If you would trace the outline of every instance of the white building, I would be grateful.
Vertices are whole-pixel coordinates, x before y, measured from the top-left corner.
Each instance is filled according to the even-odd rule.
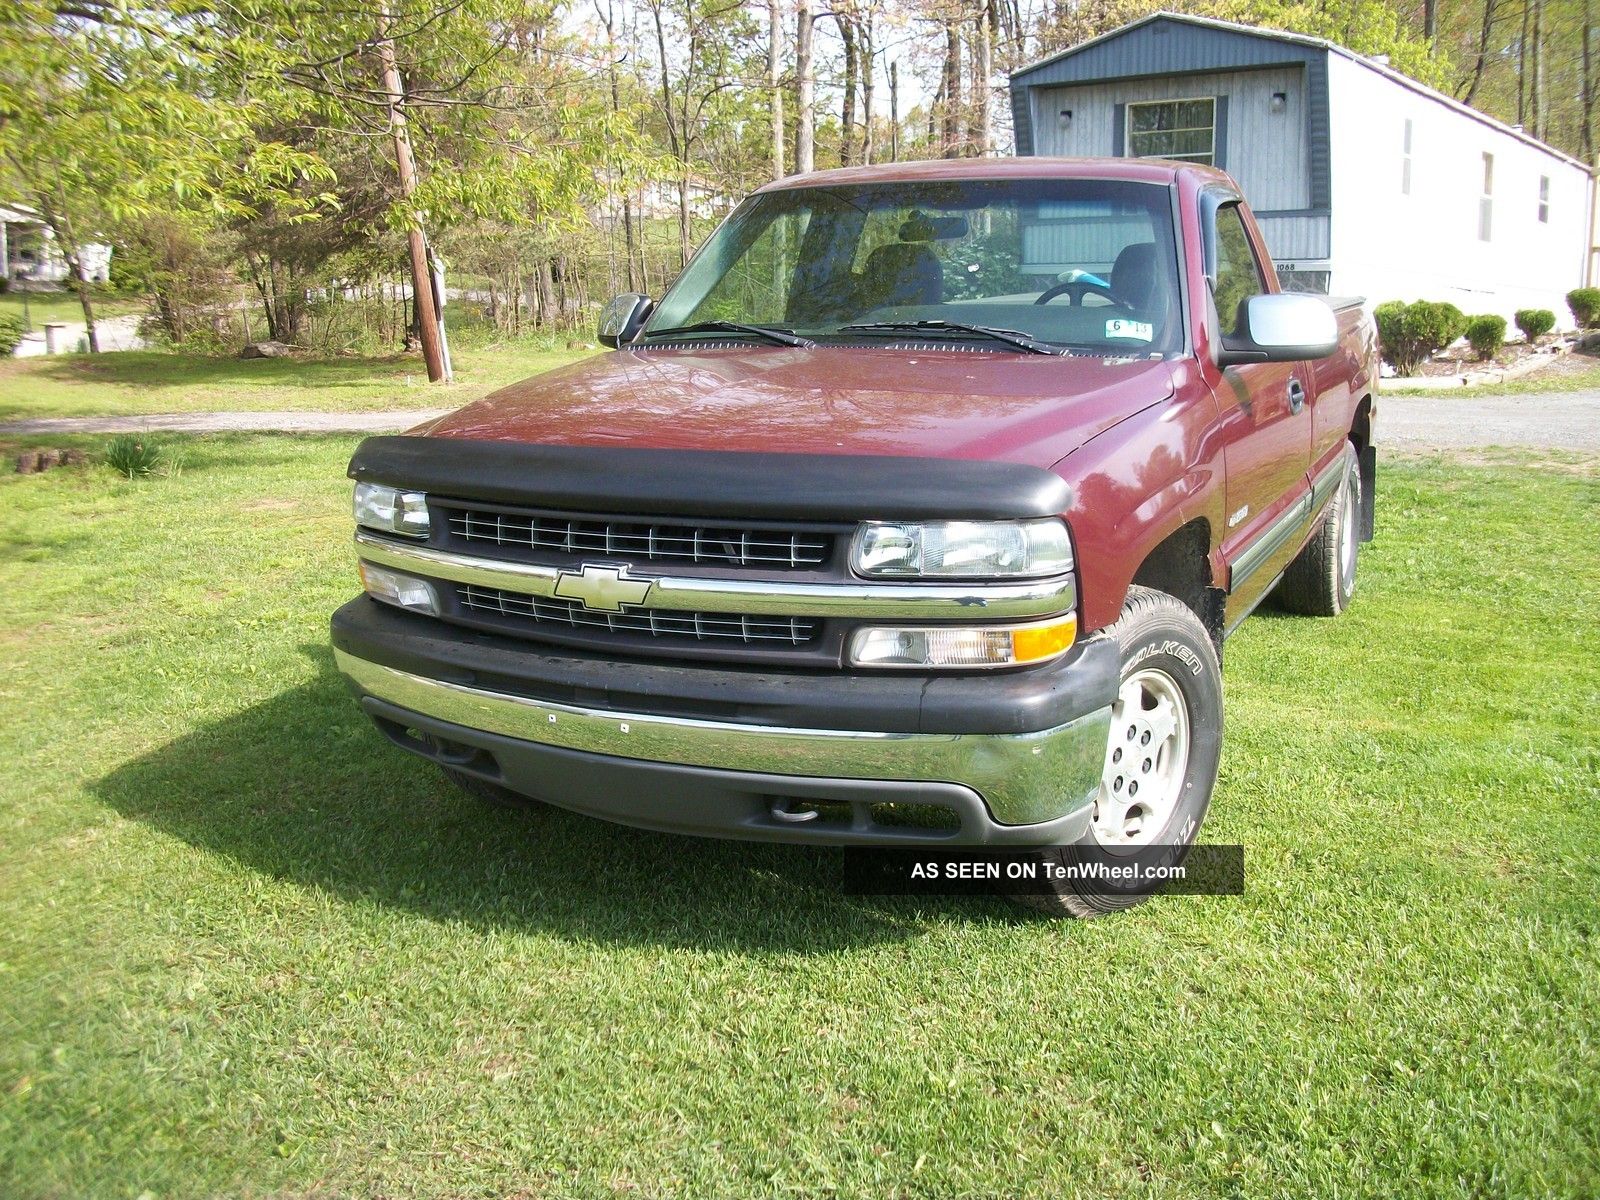
[[[1255,211],[1286,288],[1365,296],[1373,304],[1392,299],[1451,301],[1469,314],[1546,307],[1570,328],[1565,293],[1593,281],[1595,270],[1595,179],[1584,163],[1365,57],[1322,39],[1160,12],[1018,71],[1010,79],[1018,154],[1165,157],[1212,163],[1232,173]]]
[[[57,243],[54,231],[35,209],[20,205],[0,205],[0,279],[63,284],[68,279],[68,267]],[[87,282],[108,282],[113,247],[105,244],[87,243],[80,250],[80,271]]]

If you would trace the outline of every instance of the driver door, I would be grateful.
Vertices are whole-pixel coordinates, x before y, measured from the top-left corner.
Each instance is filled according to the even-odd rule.
[[[1230,626],[1255,606],[1297,551],[1308,521],[1305,509],[1312,428],[1309,369],[1305,363],[1250,363],[1213,370],[1211,383],[1218,405],[1226,471],[1227,513],[1222,548],[1230,573],[1226,623]],[[1218,332],[1226,338],[1237,331],[1240,303],[1249,296],[1270,291],[1268,266],[1246,223],[1237,198],[1216,204],[1207,237],[1208,275]]]

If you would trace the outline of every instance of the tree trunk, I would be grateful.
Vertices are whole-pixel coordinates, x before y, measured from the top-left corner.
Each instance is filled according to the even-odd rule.
[[[781,78],[783,44],[782,5],[781,0],[768,0],[769,32],[768,57],[768,86],[771,109],[771,173],[774,180],[784,177],[784,161],[785,139],[783,93]]]
[[[1429,44],[1430,52],[1436,49],[1437,37],[1437,0],[1424,0],[1424,35]]]
[[[943,82],[941,90],[944,100],[942,156],[948,158],[960,157],[962,140],[961,103],[961,43],[957,27],[953,23],[945,26],[946,48],[943,72]]]
[[[622,213],[627,260],[627,268],[626,272],[629,292],[635,292],[648,289],[642,278],[642,253],[637,245],[631,200],[628,195],[624,195]],[[640,264],[638,276],[636,274],[636,259]]]
[[[1583,0],[1583,25],[1581,41],[1580,120],[1580,134],[1582,155],[1585,162],[1592,166],[1595,164],[1594,110],[1594,89],[1592,67],[1592,44],[1591,40],[1592,0]]]
[[[796,0],[796,106],[795,169],[799,174],[815,170],[814,139],[814,88],[813,37],[814,17],[811,0]]]
[[[992,3],[986,3],[976,22],[972,91],[974,111],[973,134],[975,154],[982,157],[990,153],[993,141],[991,90],[991,79],[993,71],[993,32],[991,24]]]
[[[875,64],[874,35],[874,18],[872,9],[869,4],[862,24],[859,48],[861,65],[859,71],[861,82],[863,136],[861,162],[871,165],[876,156],[874,120]]]
[[[1546,60],[1544,21],[1544,0],[1532,0],[1533,14],[1533,51],[1534,59],[1533,92],[1531,108],[1534,136],[1542,140],[1548,137],[1548,90],[1546,84]]]
[[[678,182],[678,191],[680,231],[680,268],[686,264],[692,252],[692,237],[689,193],[690,183],[688,162],[683,162],[682,173]]]
[[[64,210],[44,197],[40,206],[42,216],[55,235],[57,244],[66,263],[69,281],[74,285],[85,321],[87,345],[91,353],[99,353],[99,345],[90,286],[84,277],[81,255],[75,232],[64,215]]]
[[[1526,126],[1528,119],[1529,45],[1531,30],[1532,0],[1525,0],[1522,16],[1521,36],[1518,46],[1519,55],[1517,77],[1517,125]]]
[[[853,18],[839,12],[836,17],[843,48],[844,71],[840,137],[840,166],[850,166],[854,161],[858,61],[856,46],[856,37]]]
[[[1483,15],[1473,71],[1465,91],[1460,97],[1463,103],[1472,106],[1475,102],[1478,91],[1481,86],[1489,56],[1490,45],[1497,13],[1497,0],[1484,0]]]

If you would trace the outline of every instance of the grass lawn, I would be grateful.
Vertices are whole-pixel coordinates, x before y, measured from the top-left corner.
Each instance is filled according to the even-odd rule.
[[[0,1193],[9,1198],[83,1196],[970,1197],[1592,1197],[1600,1192],[1600,760],[1596,744],[1600,483],[1590,471],[1416,463],[1382,469],[1379,526],[1353,610],[1331,622],[1266,614],[1247,622],[1227,650],[1228,738],[1208,839],[1248,846],[1246,896],[1162,899],[1118,918],[1070,925],[1031,918],[997,900],[860,900],[837,895],[832,853],[668,838],[546,810],[514,815],[484,809],[379,739],[331,672],[325,618],[354,589],[344,464],[354,440],[197,439],[179,475],[130,482],[95,467],[0,479],[0,747]]]
[[[577,360],[591,351],[547,349],[536,343],[510,342],[495,346],[455,350],[453,357],[458,382],[447,386],[430,386],[419,355],[317,359],[301,357],[251,360],[142,351],[0,360],[0,421],[44,417],[145,414],[215,410],[238,411],[319,410],[347,412],[392,409],[457,407],[516,380]]]
[[[40,330],[46,321],[81,325],[83,321],[82,309],[75,292],[28,292],[25,304],[23,293],[19,291],[0,292],[0,315],[12,315],[29,318],[35,330]],[[141,298],[95,294],[92,298],[97,320],[117,316],[146,311],[147,306]]]

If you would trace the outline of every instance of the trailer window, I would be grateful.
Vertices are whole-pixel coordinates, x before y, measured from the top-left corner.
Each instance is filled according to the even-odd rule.
[[[1174,159],[1214,165],[1215,147],[1215,99],[1211,97],[1129,103],[1126,112],[1126,143],[1129,156]]]

